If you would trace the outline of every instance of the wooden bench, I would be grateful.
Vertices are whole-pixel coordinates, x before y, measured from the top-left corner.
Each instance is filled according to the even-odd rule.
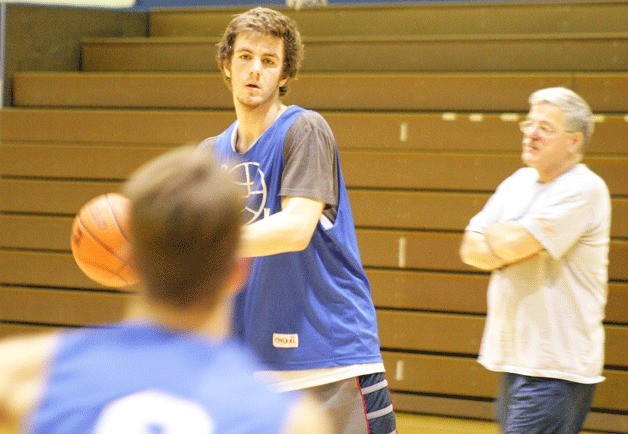
[[[465,273],[442,271],[428,271],[387,268],[369,268],[367,272],[372,286],[373,298],[377,307],[402,310],[449,313],[485,314],[486,310],[486,293],[489,275],[485,273]],[[624,282],[610,282],[609,287],[609,294],[605,321],[612,325],[628,324],[628,284]]]
[[[125,110],[37,109],[17,109],[0,110],[1,133],[3,142],[27,142],[85,144],[92,143],[122,145],[166,144],[171,146],[195,143],[211,135],[221,133],[235,118],[232,111],[166,110],[135,110],[131,112]],[[515,122],[523,117],[491,113],[424,113],[330,112],[321,112],[332,128],[340,148],[344,150],[355,149],[386,151],[488,152],[495,153],[520,152],[521,134]],[[623,115],[610,114],[602,116],[596,126],[593,142],[589,151],[589,155],[606,154],[625,155],[625,142],[621,139],[628,136],[628,124]]]
[[[625,16],[628,10],[625,3],[613,1],[590,1],[565,4],[560,2],[505,2],[488,4],[484,3],[428,3],[372,5],[344,5],[332,4],[328,7],[306,8],[296,11],[285,8],[278,8],[297,22],[302,34],[309,36],[339,36],[382,35],[397,36],[422,34],[449,35],[453,30],[460,34],[481,34],[540,33],[544,34],[585,33],[612,31],[620,32],[625,31]],[[247,8],[214,7],[189,9],[164,9],[151,11],[149,18],[151,36],[156,37],[208,36],[219,37],[233,16]]]
[[[347,184],[352,188],[372,188],[403,191],[422,190],[445,191],[493,192],[499,183],[521,166],[519,153],[502,154],[449,152],[445,153],[423,152],[390,152],[350,149],[343,150],[339,154]],[[143,163],[173,147],[173,145],[150,145],[142,146],[103,144],[71,144],[67,143],[49,144],[6,141],[0,149],[0,171],[4,176],[17,177],[99,179],[123,180]],[[628,175],[624,169],[626,161],[622,156],[605,156],[593,154],[585,158],[585,163],[605,180],[613,197],[628,195]],[[628,233],[622,229],[619,233]],[[619,217],[625,214],[621,211]]]
[[[374,72],[378,71],[395,72],[459,72],[572,71],[626,71],[628,63],[628,32],[547,35],[541,34],[493,35],[400,36],[312,37],[304,39],[308,55],[303,64],[303,72]],[[219,38],[187,37],[183,38],[123,38],[85,39],[82,43],[82,70],[87,71],[108,71],[201,72],[216,71],[215,48]]]
[[[568,87],[580,92],[596,112],[623,112],[628,98],[628,74],[618,72],[605,74],[531,73],[343,73],[301,74],[289,84],[290,91],[285,100],[287,104],[298,104],[316,110],[387,111],[480,111],[527,112],[529,94],[542,87],[559,86]],[[219,73],[165,73],[39,72],[23,72],[14,74],[14,102],[19,107],[124,108],[180,108],[233,109],[232,97]]]

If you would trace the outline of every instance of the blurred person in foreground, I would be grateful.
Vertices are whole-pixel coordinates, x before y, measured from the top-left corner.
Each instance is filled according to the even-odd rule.
[[[129,223],[134,264],[142,280],[137,294],[129,297],[129,313],[126,321],[97,328],[9,339],[0,344],[0,432],[55,433],[292,433],[328,432],[327,417],[303,394],[280,394],[252,377],[260,368],[252,354],[231,338],[230,319],[233,299],[248,276],[248,263],[236,257],[241,234],[241,200],[228,176],[208,156],[187,146],[167,153],[138,169],[124,186],[123,192],[131,201]]]

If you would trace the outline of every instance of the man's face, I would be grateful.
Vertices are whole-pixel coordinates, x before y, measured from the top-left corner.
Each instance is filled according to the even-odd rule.
[[[285,85],[288,79],[283,77],[284,45],[283,39],[270,35],[263,35],[251,32],[246,32],[238,35],[234,41],[233,54],[231,62],[224,64],[224,72],[230,79],[232,90],[236,103],[246,108],[251,109],[266,105],[271,105],[279,100],[279,87]]]
[[[572,158],[574,153],[578,151],[580,143],[579,133],[568,132],[564,124],[563,110],[551,104],[542,103],[532,106],[526,118],[522,146],[522,162],[528,166],[535,168],[539,173],[539,179],[543,182],[550,180],[562,172],[561,170]]]

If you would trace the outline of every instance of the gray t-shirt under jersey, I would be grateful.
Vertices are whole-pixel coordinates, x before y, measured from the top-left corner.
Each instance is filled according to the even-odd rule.
[[[307,111],[296,120],[287,133],[284,145],[284,167],[280,192],[281,196],[305,197],[319,200],[325,203],[324,215],[332,223],[335,219],[338,201],[338,165],[335,139],[329,125],[319,113],[312,111]],[[203,141],[202,145],[212,149],[217,137],[212,137]]]

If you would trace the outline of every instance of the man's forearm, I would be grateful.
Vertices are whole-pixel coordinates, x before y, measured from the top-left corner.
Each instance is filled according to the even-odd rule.
[[[504,260],[498,256],[492,251],[483,234],[476,232],[466,231],[460,248],[460,256],[463,262],[468,265],[484,270],[491,271],[500,268],[506,264]]]
[[[267,256],[275,254],[304,250],[307,246],[311,238],[311,232],[307,233],[304,232],[302,222],[295,216],[285,213],[280,212],[264,219],[251,225],[243,227],[241,245],[239,252],[239,257],[252,257]]]
[[[512,221],[513,222],[496,223],[489,226],[485,232],[485,240],[490,250],[496,255],[504,260],[507,264],[518,262],[534,256],[544,249],[538,240],[519,223]]]
[[[243,228],[242,241],[239,253],[240,257],[256,257],[304,250],[309,245],[324,206],[323,202],[306,198],[296,197],[285,197],[282,201],[283,210]]]

